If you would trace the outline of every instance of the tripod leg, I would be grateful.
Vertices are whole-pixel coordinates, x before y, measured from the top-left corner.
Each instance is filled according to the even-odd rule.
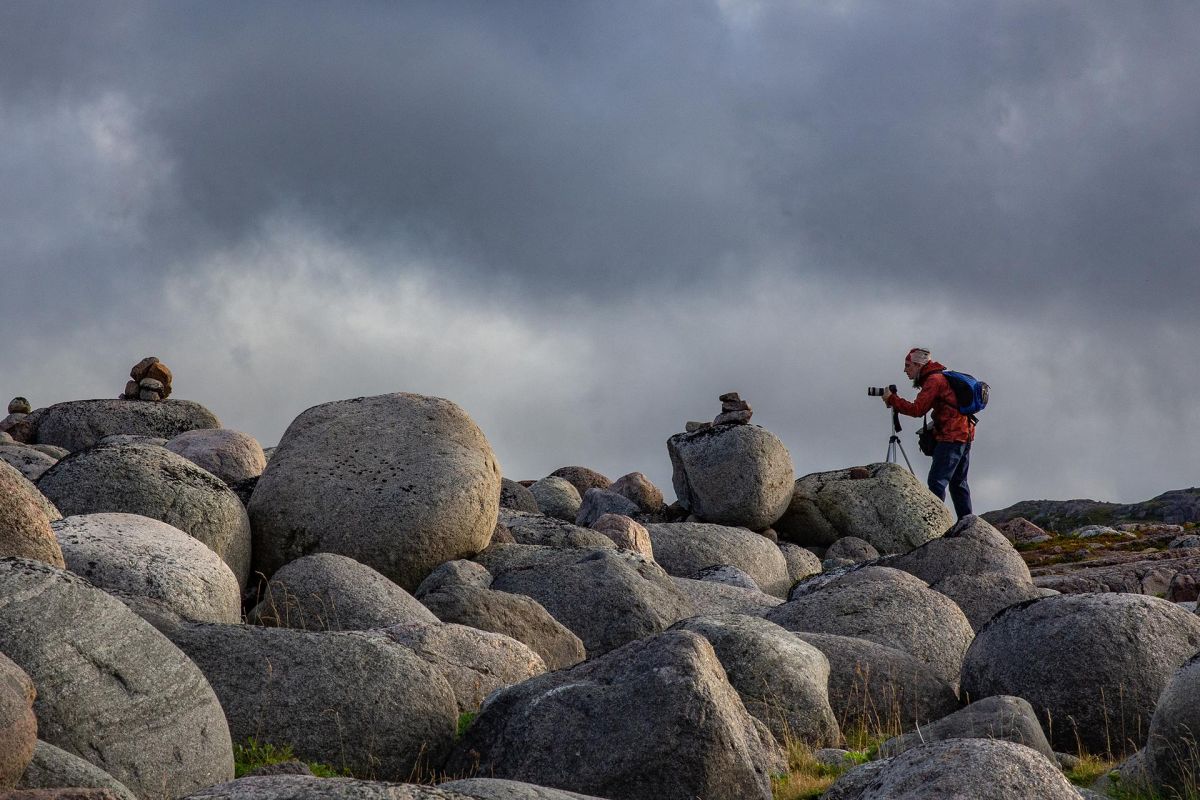
[[[911,472],[915,477],[915,472],[901,443],[898,440],[896,443],[899,447],[900,451],[903,456],[906,463]]]

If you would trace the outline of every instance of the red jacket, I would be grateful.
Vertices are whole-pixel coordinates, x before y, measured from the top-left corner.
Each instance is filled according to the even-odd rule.
[[[972,442],[974,437],[974,426],[965,415],[958,412],[956,396],[947,379],[941,374],[945,366],[933,360],[922,367],[917,380],[921,390],[913,403],[893,394],[888,400],[888,405],[902,414],[918,418],[932,411],[936,440],[940,442]]]

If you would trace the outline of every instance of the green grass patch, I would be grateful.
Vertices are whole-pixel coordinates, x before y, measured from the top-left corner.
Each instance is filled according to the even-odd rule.
[[[1076,765],[1064,774],[1071,783],[1079,786],[1090,787],[1095,781],[1115,768],[1117,761],[1105,760],[1089,754],[1083,754]]]
[[[235,778],[242,778],[260,767],[298,760],[290,745],[278,746],[268,742],[261,742],[252,737],[242,744],[235,744],[233,749],[235,760]],[[305,762],[314,775],[321,777],[351,777],[350,771],[346,769],[338,770],[330,766],[316,762]]]
[[[461,738],[467,731],[477,716],[478,712],[472,711],[461,712],[457,721],[456,738]]]

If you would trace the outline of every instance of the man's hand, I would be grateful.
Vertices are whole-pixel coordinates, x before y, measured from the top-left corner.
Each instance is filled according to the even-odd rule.
[[[889,405],[889,399],[895,395],[891,392],[889,388],[884,388],[882,399],[885,405]]]

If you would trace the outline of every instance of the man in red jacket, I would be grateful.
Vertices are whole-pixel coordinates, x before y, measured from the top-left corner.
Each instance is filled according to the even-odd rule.
[[[957,516],[961,518],[972,513],[970,490],[967,482],[971,444],[974,437],[974,425],[967,416],[960,413],[954,391],[942,373],[946,369],[943,365],[931,359],[929,350],[922,348],[911,349],[905,358],[904,371],[920,391],[915,401],[910,402],[885,389],[883,399],[884,404],[904,415],[916,417],[932,412],[936,444],[927,481],[930,490],[940,499],[944,501],[948,485]]]

